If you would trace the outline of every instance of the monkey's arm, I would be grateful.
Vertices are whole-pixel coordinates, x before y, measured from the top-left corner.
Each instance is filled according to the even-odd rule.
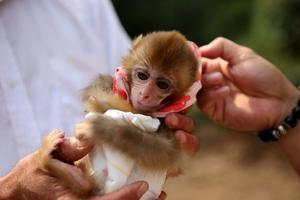
[[[118,95],[114,94],[113,94],[112,90],[113,84],[113,80],[111,76],[99,75],[92,83],[81,91],[82,97],[84,103],[84,107],[86,112],[98,112],[103,113],[107,110],[110,109],[114,109],[121,110],[125,112],[131,112],[136,113],[130,104],[130,103],[125,100],[121,99]]]
[[[49,175],[54,176],[61,181],[62,184],[70,189],[79,195],[87,194],[91,191],[93,183],[85,179],[79,169],[71,165],[62,162],[58,160],[53,157],[54,152],[63,144],[64,140],[64,134],[58,130],[54,130],[44,139],[42,145],[38,151],[38,168],[45,172]]]
[[[157,132],[153,133],[145,131],[123,121],[118,121],[102,114],[97,115],[87,119],[76,125],[75,132],[75,136],[80,140],[89,140],[95,143],[104,143],[123,153],[132,159],[138,164],[147,169],[154,170],[167,170],[177,165],[180,155],[180,150],[179,146],[175,140],[175,138],[165,131]]]

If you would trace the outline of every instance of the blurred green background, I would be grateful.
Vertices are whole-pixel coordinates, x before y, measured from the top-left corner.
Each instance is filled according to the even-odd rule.
[[[156,0],[147,1],[133,0],[121,1],[123,0],[112,0],[125,29],[132,38],[142,33],[158,30],[179,30],[189,39],[201,45],[208,43],[218,36],[223,36],[250,47],[273,62],[279,67],[296,83],[300,84],[300,57],[300,0],[251,0],[247,1],[239,0],[187,0],[183,1],[165,0],[164,1]]]
[[[146,1],[134,0],[112,0],[122,23],[129,35],[133,38],[140,34],[158,30],[179,30],[190,40],[194,41],[200,46],[208,43],[218,36],[222,36],[249,47],[272,62],[296,85],[300,85],[300,0],[252,0],[248,1],[238,0],[187,0],[183,1],[159,0]],[[235,132],[218,126],[209,121],[195,109],[191,115],[197,121],[198,129],[197,134],[201,141],[201,147],[199,153],[189,162],[185,174],[173,180],[168,181],[166,189],[170,199],[181,199],[232,200],[237,199],[250,200],[278,200],[300,200],[300,180],[276,147],[276,144],[264,144],[257,139],[255,135]]]

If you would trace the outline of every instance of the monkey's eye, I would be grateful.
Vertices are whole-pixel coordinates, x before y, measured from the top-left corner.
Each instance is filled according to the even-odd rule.
[[[149,78],[148,74],[147,74],[143,72],[137,72],[137,77],[141,80],[147,80]]]
[[[163,80],[158,80],[160,81],[156,81],[158,82],[156,83],[159,88],[165,90],[169,88],[169,83]]]

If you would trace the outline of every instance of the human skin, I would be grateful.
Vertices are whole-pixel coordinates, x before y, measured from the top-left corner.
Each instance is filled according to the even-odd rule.
[[[18,200],[25,199],[44,199],[48,200],[61,199],[82,199],[70,190],[62,185],[60,179],[50,176],[38,168],[38,152],[30,154],[18,162],[15,168],[7,175],[0,179],[1,190],[0,193],[0,199],[14,199]],[[127,199],[136,200],[140,198],[149,186],[144,182],[137,182],[110,194],[100,197],[92,196],[83,199],[104,200]],[[84,177],[80,170],[74,166],[55,159],[55,164],[64,169],[69,173],[77,177],[77,183],[73,183],[80,185],[88,193],[91,189],[91,187]],[[83,156],[83,152],[87,153],[89,148],[77,150],[73,150],[74,147],[69,146],[67,139],[63,145],[67,149],[66,151],[78,153],[77,156],[73,153],[72,158]]]
[[[38,152],[30,154],[18,162],[15,168],[10,173],[5,176],[0,178],[0,184],[1,188],[0,193],[0,199],[38,199],[50,199],[48,200],[57,199],[82,199],[70,190],[62,185],[60,180],[58,178],[50,176],[38,168]],[[60,144],[60,159],[64,161],[54,159],[54,166],[62,168],[69,174],[76,177],[77,183],[73,183],[82,188],[88,192],[92,189],[90,184],[84,177],[81,170],[68,163],[79,159],[85,155],[91,150],[91,146],[84,146],[77,141],[66,139]],[[183,149],[189,153],[195,152],[198,146],[198,141],[195,136],[190,134],[195,128],[193,121],[188,117],[178,114],[172,114],[166,117],[166,125],[173,129],[177,138]],[[119,200],[123,199],[134,200],[138,199],[147,191],[148,187],[147,183],[140,181],[124,187],[119,190],[101,197],[97,196],[92,196],[84,199],[95,200]],[[158,200],[162,200],[166,198],[166,194],[162,192]]]
[[[248,48],[237,44],[225,38],[217,38],[209,44],[200,48],[203,58],[203,88],[198,95],[198,105],[204,114],[214,121],[220,124],[236,130],[257,132],[266,129],[274,128],[283,122],[285,117],[289,115],[294,107],[295,107],[300,96],[300,92],[283,73],[278,70],[274,65]],[[300,151],[300,125],[299,121],[297,127],[288,130],[288,134],[281,138],[278,142],[279,149],[284,153],[299,175],[300,173],[300,157],[298,156]]]

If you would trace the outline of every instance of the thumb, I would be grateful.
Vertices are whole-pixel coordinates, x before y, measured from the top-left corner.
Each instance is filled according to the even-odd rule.
[[[146,182],[142,181],[138,181],[138,182],[133,183],[125,186],[118,190],[108,194],[101,197],[93,197],[88,200],[91,200],[132,200],[139,200],[144,194],[148,189],[148,185]]]
[[[246,47],[243,47],[225,38],[221,37],[217,38],[207,45],[200,47],[201,55],[202,53],[203,57],[214,59],[215,58],[219,58],[219,57],[227,61],[233,65],[239,63],[240,59],[241,58],[239,54],[243,53],[245,51],[242,49],[246,49]]]

